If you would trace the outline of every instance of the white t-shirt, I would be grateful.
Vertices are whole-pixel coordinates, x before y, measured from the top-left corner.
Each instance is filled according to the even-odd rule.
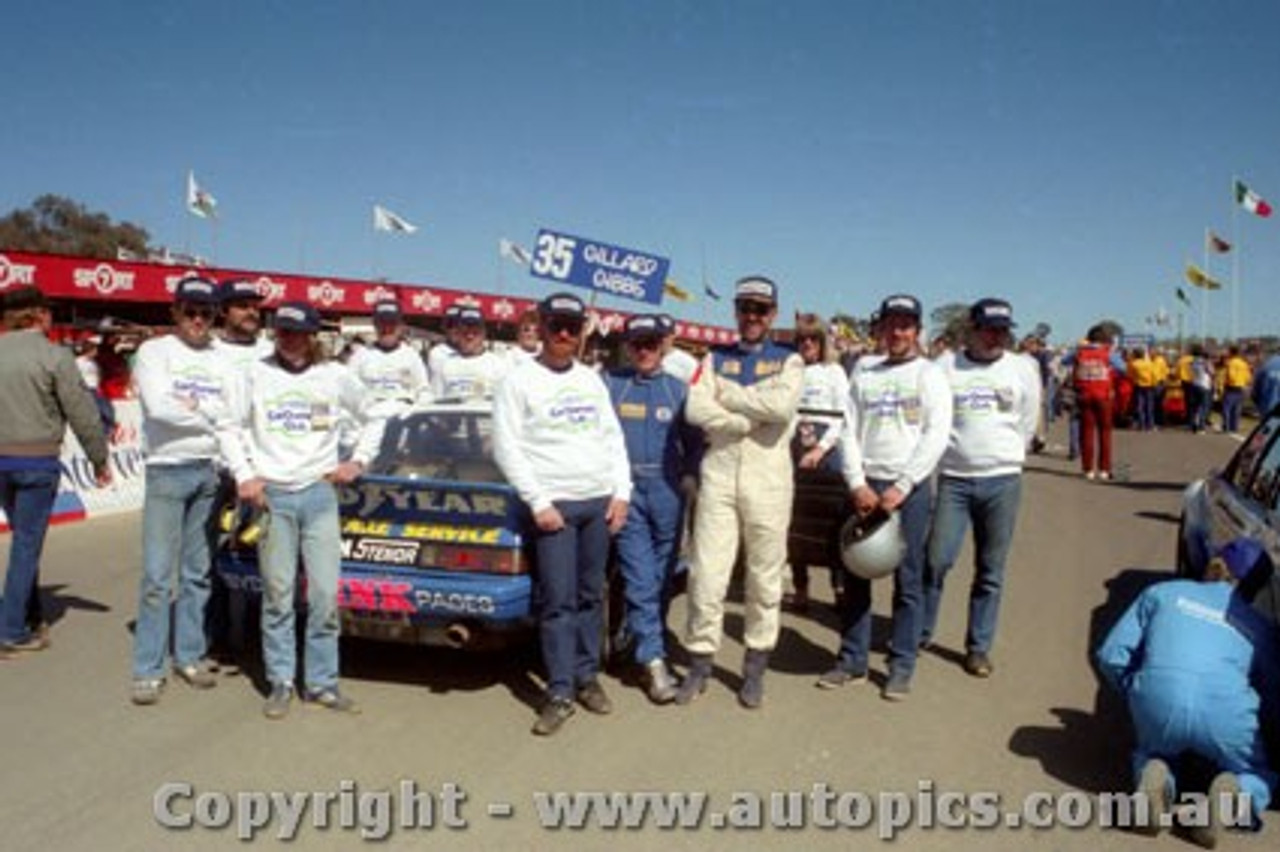
[[[820,425],[822,434],[816,444],[827,450],[839,444],[844,424],[844,412],[849,394],[849,380],[842,367],[834,363],[813,363],[804,365],[804,376],[799,406],[798,419],[801,429],[807,424]]]
[[[946,448],[951,425],[952,409],[951,393],[941,369],[922,356],[891,364],[884,355],[860,357],[850,378],[850,394],[841,446],[845,478],[852,489],[864,485],[868,478],[892,481],[905,493],[931,476]]]
[[[350,358],[347,367],[368,389],[375,403],[397,403],[410,406],[416,403],[429,390],[426,366],[418,352],[406,343],[402,342],[391,350],[384,350],[374,344],[360,348]]]
[[[947,475],[961,477],[984,477],[1019,473],[1025,461],[1027,445],[1034,435],[1038,421],[1041,396],[1038,365],[1018,353],[1004,352],[997,360],[987,363],[974,361],[964,353],[949,353],[938,361],[952,392],[953,416],[948,445],[940,464],[940,471]]]
[[[228,389],[234,375],[217,347],[212,344],[200,349],[191,347],[176,335],[171,334],[145,341],[138,349],[134,363],[132,380],[140,401],[143,415],[142,432],[144,452],[147,464],[163,465],[215,459],[220,453],[214,425],[225,412]]]
[[[497,384],[512,368],[511,361],[495,352],[485,351],[473,356],[466,356],[459,353],[440,362],[439,369],[431,374],[431,389],[435,399],[459,398],[470,399],[492,396]]]
[[[594,370],[577,362],[564,372],[554,371],[534,360],[514,368],[498,386],[494,401],[494,457],[505,476],[534,513],[550,507],[554,500],[581,500],[610,495],[617,499],[630,500],[630,469],[621,427],[604,382]]]

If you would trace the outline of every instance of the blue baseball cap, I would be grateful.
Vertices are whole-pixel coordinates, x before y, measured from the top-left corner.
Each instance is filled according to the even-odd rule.
[[[389,300],[385,300],[375,303],[373,310],[373,319],[376,321],[380,320],[392,322],[397,322],[401,320],[402,316],[401,310],[397,302]]]
[[[647,338],[660,338],[666,335],[661,317],[647,314],[629,316],[624,325],[624,337],[628,340],[635,340]]]
[[[894,315],[911,317],[918,321],[922,318],[922,310],[919,300],[912,296],[904,294],[896,294],[885,298],[882,302],[878,314],[878,320]]]
[[[321,318],[316,308],[308,303],[299,301],[292,301],[280,305],[275,312],[273,327],[278,330],[311,333],[319,331],[321,324]]]
[[[180,280],[174,290],[174,301],[198,304],[216,304],[220,301],[218,287],[210,280],[198,277],[191,277]]]
[[[1244,579],[1254,568],[1265,553],[1265,549],[1261,543],[1255,539],[1244,537],[1240,537],[1232,540],[1221,546],[1217,551],[1215,557],[1222,559],[1231,575],[1238,580]]]
[[[235,301],[261,301],[265,298],[254,281],[246,279],[235,279],[221,282],[218,286],[218,300],[223,303]]]
[[[478,307],[471,305],[458,306],[455,322],[460,325],[470,324],[471,325],[484,325],[484,317],[482,311]]]
[[[561,292],[552,294],[539,303],[539,313],[543,316],[563,316],[581,319],[585,319],[586,311],[584,303],[576,296],[570,293]]]
[[[970,319],[975,328],[1009,329],[1014,326],[1012,306],[1006,301],[995,298],[984,298],[973,304],[970,310]]]

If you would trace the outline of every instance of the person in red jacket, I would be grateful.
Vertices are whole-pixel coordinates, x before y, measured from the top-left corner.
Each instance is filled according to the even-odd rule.
[[[1111,360],[1111,341],[1106,329],[1101,326],[1095,326],[1088,331],[1085,343],[1081,344],[1075,353],[1073,377],[1081,426],[1081,451],[1082,469],[1088,479],[1110,480],[1112,476],[1112,432],[1114,387]]]

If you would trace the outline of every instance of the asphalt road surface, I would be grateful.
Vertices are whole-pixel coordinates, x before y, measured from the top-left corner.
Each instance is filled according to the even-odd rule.
[[[655,707],[628,681],[605,678],[617,708],[609,718],[580,712],[552,739],[529,734],[540,692],[529,654],[471,655],[353,641],[344,645],[344,688],[364,706],[358,717],[298,706],[284,722],[266,721],[252,674],[223,675],[217,688],[203,693],[172,681],[158,706],[138,709],[128,702],[129,656],[139,565],[138,517],[118,515],[52,531],[41,578],[54,620],[52,649],[0,664],[0,848],[7,850],[147,850],[228,848],[255,829],[253,846],[273,847],[302,802],[295,848],[354,849],[385,833],[383,845],[465,849],[678,849],[877,848],[889,833],[906,849],[1142,849],[1191,847],[1179,838],[1153,840],[1109,828],[1034,828],[1062,809],[1069,821],[1087,816],[1094,794],[1127,789],[1130,733],[1122,705],[1100,688],[1088,661],[1089,649],[1139,589],[1171,572],[1179,492],[1187,481],[1226,459],[1236,445],[1225,435],[1117,433],[1117,457],[1128,466],[1128,480],[1107,485],[1087,483],[1059,452],[1034,460],[1028,473],[990,681],[970,678],[960,668],[970,553],[968,544],[950,582],[936,650],[922,656],[909,701],[885,703],[874,683],[826,693],[813,680],[832,663],[836,620],[825,605],[804,616],[787,613],[761,711],[744,711],[733,698],[742,655],[740,607],[732,605],[714,687],[690,708]],[[705,794],[705,813],[685,827],[664,829],[652,809],[637,828],[558,828],[542,825],[556,793]],[[1275,813],[1261,833],[1229,836],[1219,848],[1276,848]],[[976,821],[1000,826],[953,828],[958,794]],[[888,584],[877,587],[877,612],[888,612]],[[831,600],[821,572],[813,580],[820,600]],[[683,598],[673,608],[672,625],[683,624]],[[873,657],[874,677],[883,677],[883,652]],[[887,820],[912,824],[892,832]]]

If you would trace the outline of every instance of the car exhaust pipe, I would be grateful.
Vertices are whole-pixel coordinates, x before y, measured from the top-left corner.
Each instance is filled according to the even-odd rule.
[[[445,641],[450,648],[460,649],[467,647],[472,641],[472,633],[470,628],[466,624],[459,622],[455,622],[446,627],[444,633]]]

